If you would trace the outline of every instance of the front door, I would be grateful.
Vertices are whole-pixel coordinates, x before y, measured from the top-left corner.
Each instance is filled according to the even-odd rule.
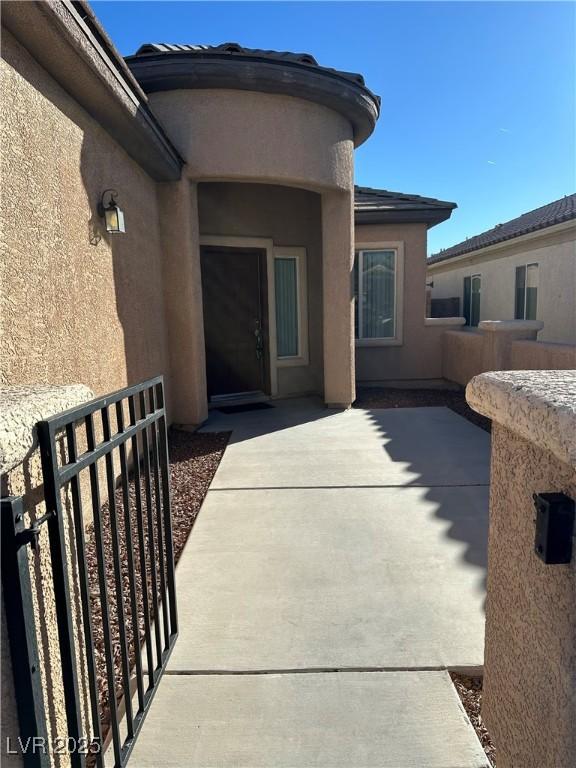
[[[263,392],[267,390],[267,351],[266,252],[255,249],[203,246],[201,252],[204,327],[206,351],[207,384],[209,397],[251,392]]]

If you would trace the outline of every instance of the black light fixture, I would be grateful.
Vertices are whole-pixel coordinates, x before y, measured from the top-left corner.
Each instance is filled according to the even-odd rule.
[[[125,233],[124,215],[116,201],[117,192],[112,189],[106,189],[102,194],[101,200],[98,207],[98,212],[101,217],[105,219],[106,231],[111,234]]]

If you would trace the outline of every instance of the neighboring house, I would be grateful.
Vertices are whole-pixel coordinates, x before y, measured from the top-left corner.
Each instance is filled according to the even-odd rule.
[[[454,203],[353,186],[353,150],[370,137],[379,115],[380,101],[357,75],[321,67],[311,55],[249,49],[230,43],[219,46],[147,44],[125,60],[116,51],[85,1],[5,3],[2,16],[2,64],[5,99],[12,107],[3,117],[4,340],[4,384],[85,383],[98,395],[159,373],[165,375],[172,421],[194,425],[206,419],[208,404],[235,396],[276,397],[317,393],[331,406],[348,407],[355,398],[355,381],[441,378],[441,327],[425,320],[426,229],[450,217]],[[111,221],[117,215],[114,200],[125,222]]]
[[[541,340],[576,344],[576,193],[534,210],[431,256],[428,260],[428,285],[432,284],[432,314],[438,313],[445,301],[457,297],[460,302],[461,312],[469,326],[477,326],[480,320],[530,319],[543,321],[544,327],[539,336]]]

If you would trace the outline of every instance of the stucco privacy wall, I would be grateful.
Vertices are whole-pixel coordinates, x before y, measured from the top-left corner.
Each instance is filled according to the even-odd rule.
[[[305,366],[278,368],[278,392],[280,396],[301,393],[321,393],[323,376],[322,341],[322,257],[321,200],[318,194],[294,188],[257,184],[215,183],[200,183],[198,187],[198,202],[200,234],[207,235],[271,238],[275,246],[297,246],[306,248],[307,271],[309,364]],[[268,275],[268,280],[274,280],[274,275]]]
[[[155,183],[96,122],[49,76],[7,30],[2,30],[2,73],[5,103],[11,105],[2,118],[3,234],[2,289],[3,337],[2,382],[13,384],[47,383],[52,384],[84,383],[98,395],[161,373],[167,376],[160,245]],[[126,235],[107,236],[95,209],[103,191],[111,186],[118,191],[118,200],[125,213]]]
[[[445,325],[426,325],[426,256],[427,224],[391,224],[387,225],[355,225],[355,249],[372,244],[404,242],[404,254],[402,310],[402,343],[393,345],[385,343],[381,346],[361,346],[356,343],[356,378],[361,383],[377,382],[389,380],[438,379],[442,377],[441,346]]]
[[[2,475],[2,496],[22,496],[26,528],[46,512],[40,454],[34,425],[41,420],[92,399],[91,391],[83,385],[60,386],[8,387],[0,390],[0,471]],[[37,649],[39,662],[33,673],[40,677],[48,741],[52,745],[57,737],[65,739],[68,732],[65,709],[51,557],[47,526],[43,525],[40,530],[37,548],[27,547]],[[75,639],[83,734],[91,737],[84,643],[79,615],[80,610],[70,497],[65,491],[61,497],[66,540],[68,574]],[[18,752],[17,741],[20,734],[14,689],[5,616],[2,611],[1,679],[2,683],[2,765],[16,766],[20,764],[19,755],[6,755],[7,743],[5,739],[10,737],[11,749]],[[51,755],[50,764],[57,768],[70,765],[69,755]],[[87,477],[81,478],[82,495],[87,499]],[[3,590],[14,588],[11,583],[2,583]]]
[[[505,243],[485,251],[479,251],[457,260],[451,260],[431,266],[429,270],[429,279],[433,281],[432,298],[459,297],[462,306],[464,277],[476,274],[481,274],[480,319],[505,320],[514,318],[515,306],[515,268],[532,262],[539,264],[539,278],[537,302],[537,319],[544,321],[544,328],[539,337],[540,340],[575,344],[576,339],[576,227],[572,222]]]
[[[510,330],[494,331],[486,331],[481,328],[477,331],[445,331],[442,346],[442,376],[447,380],[465,386],[475,376],[484,372],[496,370],[549,370],[576,369],[576,345],[568,345],[542,342],[531,339],[514,339],[516,321],[509,321],[506,325]],[[499,349],[494,343],[496,335],[500,337]],[[525,321],[517,321],[521,325]],[[491,325],[486,320],[484,324]],[[527,333],[535,335],[533,331]]]
[[[547,343],[539,341],[521,340],[512,343],[511,350],[511,360],[510,369],[515,370],[540,370],[563,369],[576,369],[576,344],[569,345],[567,344]]]
[[[532,493],[560,492],[576,499],[576,371],[522,371],[488,373],[470,381],[465,395],[472,408],[493,420],[492,442],[484,684],[482,714],[496,746],[499,768],[573,768],[576,751],[576,590],[576,557],[568,564],[546,565],[535,555],[535,512]]]

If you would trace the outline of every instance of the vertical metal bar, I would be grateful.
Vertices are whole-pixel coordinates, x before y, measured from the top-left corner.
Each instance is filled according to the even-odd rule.
[[[121,765],[121,751],[114,667],[112,651],[112,642],[110,628],[105,554],[101,518],[101,507],[99,483],[97,461],[90,465],[90,476],[95,538],[97,556],[98,576],[102,617],[109,698],[110,718],[115,763],[116,767]],[[85,418],[87,444],[88,450],[95,450],[95,436],[93,416],[91,412]]]
[[[156,407],[162,410],[162,416],[158,423],[160,454],[160,463],[162,475],[163,505],[164,519],[166,559],[168,582],[168,590],[170,609],[170,619],[171,635],[175,636],[178,632],[178,624],[175,577],[175,564],[173,543],[172,526],[170,480],[169,464],[168,441],[164,396],[163,383],[156,384]]]
[[[153,468],[156,509],[156,520],[158,540],[158,560],[160,579],[164,636],[164,649],[166,650],[170,643],[170,635],[167,600],[164,543],[162,511],[163,503],[161,495],[158,438],[157,425],[155,421],[151,428]],[[156,408],[155,390],[152,386],[149,391],[151,413],[155,412]]]
[[[119,447],[121,477],[123,498],[126,551],[129,575],[130,600],[132,619],[133,642],[136,672],[139,710],[144,710],[144,691],[140,643],[139,620],[134,561],[130,499],[128,480],[128,468],[126,452],[126,445],[123,441]],[[116,415],[119,433],[124,431],[124,425],[123,400],[116,402]]]
[[[66,550],[65,530],[61,504],[56,447],[56,436],[49,422],[43,421],[36,424],[42,462],[46,511],[54,513],[48,521],[48,526],[55,602],[65,701],[65,706],[69,739],[75,739],[77,744],[82,735],[80,707],[76,663],[76,654],[68,575],[68,554]],[[70,754],[72,768],[82,768],[85,764],[85,756],[76,750]]]
[[[151,632],[151,620],[148,593],[148,582],[145,541],[141,486],[140,461],[140,453],[137,433],[131,440],[133,456],[133,464],[138,540],[143,610],[144,618],[149,687],[154,685],[154,667]],[[134,395],[128,396],[130,424],[135,426],[137,418]]]
[[[122,674],[122,685],[124,693],[124,702],[126,714],[126,725],[129,739],[133,737],[133,716],[130,685],[130,672],[126,631],[122,571],[120,555],[120,545],[115,494],[115,476],[112,450],[105,455],[105,462],[107,481],[109,518],[111,530],[113,568],[115,584],[117,621],[119,633]],[[101,411],[103,438],[105,442],[110,440],[111,434],[108,407],[103,407]]]
[[[19,734],[9,734],[15,741],[12,746],[17,749],[16,738],[20,737],[24,745],[28,739],[39,737],[47,745],[47,732],[34,617],[34,610],[27,547],[21,542],[21,535],[25,529],[22,497],[4,497],[1,501],[0,517],[1,543],[2,591],[11,658],[19,726]],[[23,761],[26,768],[50,768],[50,757],[47,751],[30,749],[23,754]],[[2,750],[9,745],[3,743]]]
[[[79,572],[80,589],[82,608],[82,616],[90,695],[93,736],[99,748],[95,754],[96,764],[99,768],[103,766],[102,745],[102,734],[99,707],[97,676],[94,655],[94,646],[91,613],[89,580],[87,566],[81,491],[79,475],[76,475],[70,480],[75,531],[76,557]],[[66,425],[68,456],[69,463],[74,463],[78,456],[74,421]]]
[[[154,604],[154,626],[157,656],[156,655],[157,668],[160,668],[162,664],[162,648],[159,623],[157,575],[156,570],[155,541],[152,511],[151,476],[150,469],[150,450],[147,427],[143,427],[142,431],[144,468],[145,480],[145,489],[147,513],[147,527],[152,593]],[[140,392],[140,401],[141,417],[147,416],[147,412],[144,391]]]

